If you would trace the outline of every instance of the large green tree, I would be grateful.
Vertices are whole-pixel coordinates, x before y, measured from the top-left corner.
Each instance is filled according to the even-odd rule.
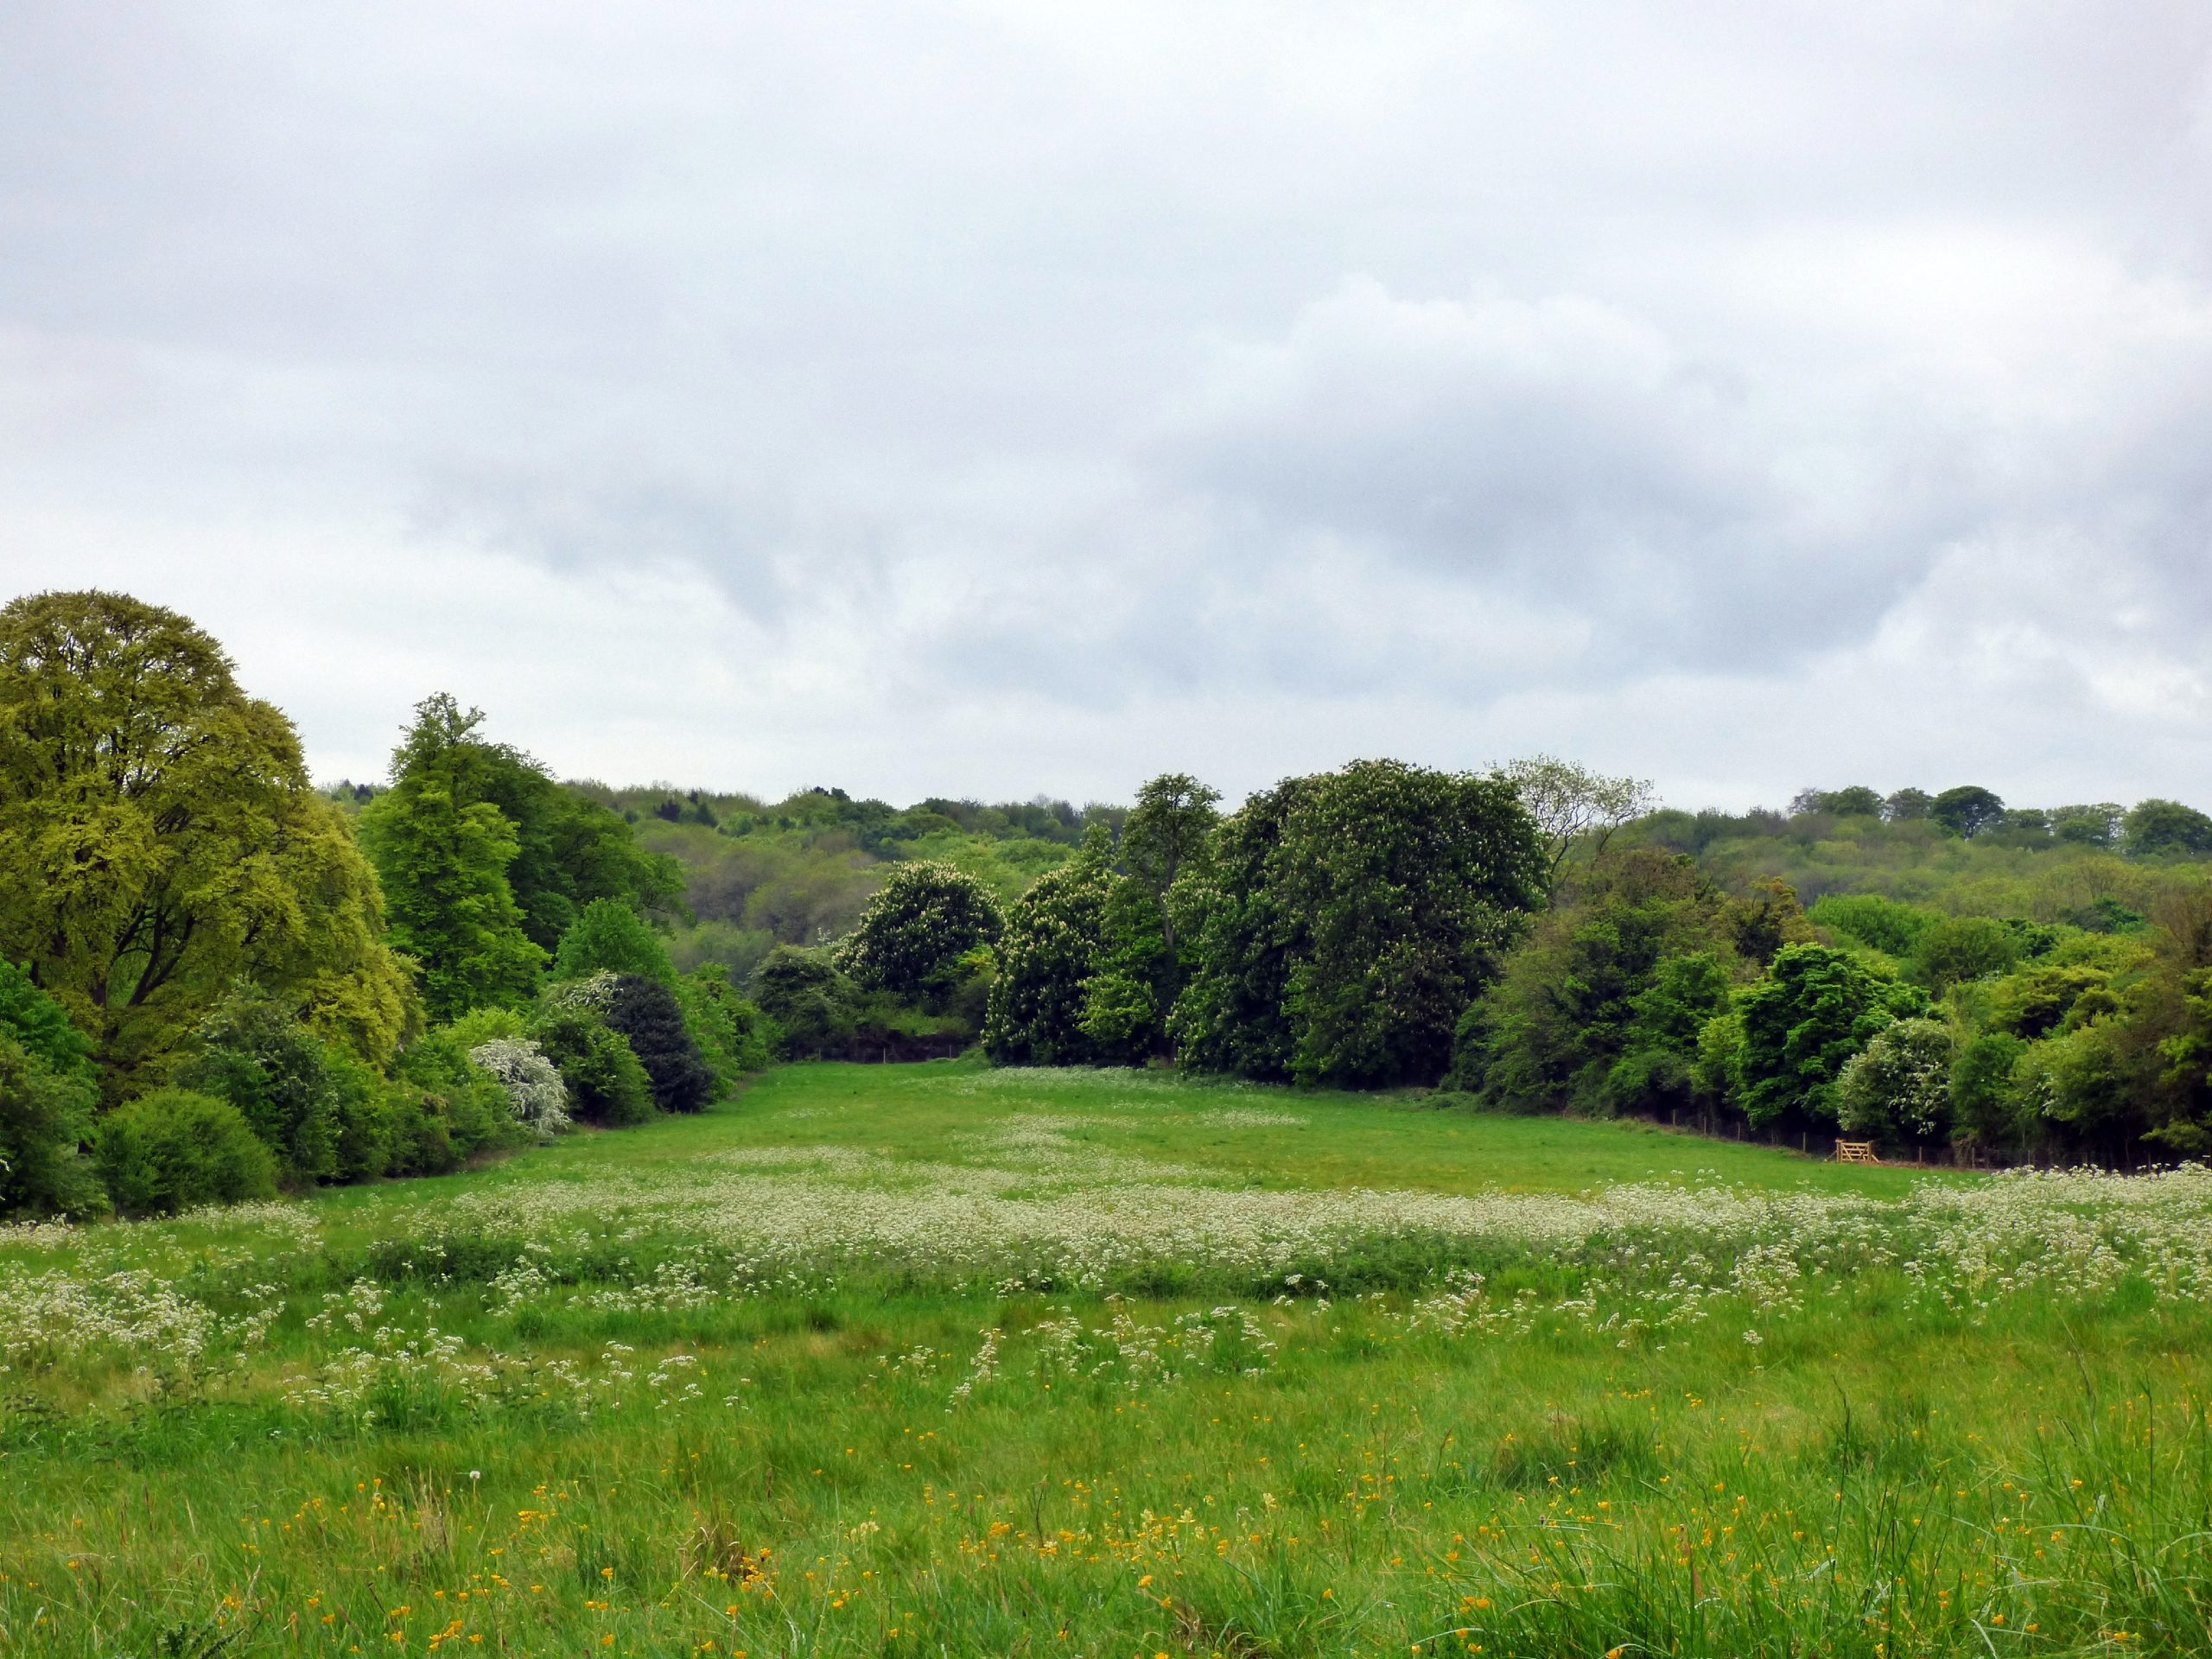
[[[1282,1082],[1290,1077],[1295,1039],[1285,1003],[1292,966],[1306,938],[1302,916],[1290,903],[1277,876],[1291,820],[1314,780],[1292,778],[1255,795],[1221,823],[1205,866],[1185,873],[1168,899],[1187,945],[1190,968],[1167,1021],[1181,1065],[1189,1069]]]
[[[1534,1113],[1567,1107],[1599,1115],[1618,1104],[1647,1105],[1624,1075],[1630,1099],[1616,1101],[1612,1077],[1617,1063],[1632,1047],[1673,1054],[1686,1066],[1701,1023],[1726,1004],[1727,906],[1688,858],[1634,847],[1602,856],[1560,893],[1524,945],[1509,957],[1500,977],[1470,1008],[1459,1026],[1452,1082],[1499,1109]],[[1700,1018],[1686,1021],[1656,1002],[1643,1006],[1667,960],[1694,953],[1715,969],[1723,992],[1711,998],[1701,976],[1675,989],[1698,1004]]]
[[[683,874],[676,860],[641,848],[629,823],[579,788],[557,782],[543,765],[519,749],[488,740],[476,729],[481,716],[462,717],[452,697],[441,694],[427,704],[449,730],[467,722],[453,739],[445,762],[456,798],[463,805],[494,805],[512,828],[517,849],[505,873],[527,936],[541,948],[552,952],[592,902],[615,899],[652,917],[682,909]]]
[[[2001,798],[1984,786],[1963,785],[1948,789],[1936,796],[1928,806],[1927,817],[1948,831],[1967,839],[1999,824],[2004,819],[2005,804]]]
[[[2176,801],[2154,798],[2142,801],[2125,815],[2124,831],[2128,851],[2147,856],[2171,854],[2199,854],[2212,850],[2212,817]]]
[[[416,1017],[404,967],[388,948],[375,877],[334,806],[311,790],[296,733],[279,709],[245,695],[218,644],[180,614],[118,594],[77,592],[34,594],[0,609],[0,955],[17,961],[91,1040],[111,1099],[158,1078],[234,977],[248,976],[302,1013],[311,1025],[373,1061],[388,1058]]]
[[[394,756],[391,788],[376,798],[362,817],[363,833],[386,897],[394,941],[420,964],[423,1001],[434,1018],[445,1021],[479,1006],[516,1006],[531,996],[548,953],[528,936],[505,872],[518,856],[518,841],[512,823],[493,803],[467,798],[472,740],[482,712],[461,710],[449,696],[426,699]]]
[[[957,982],[963,960],[979,947],[995,942],[1004,931],[1004,918],[996,899],[980,880],[942,861],[918,861],[894,865],[836,956],[836,965],[859,986],[906,998],[939,1003]]]
[[[1744,1110],[1756,1128],[1780,1122],[1834,1124],[1838,1117],[1837,1080],[1845,1065],[1879,1032],[1897,1019],[1924,1014],[1928,1000],[1917,988],[1885,979],[1856,957],[1815,944],[1795,944],[1778,952],[1764,980],[1741,992],[1735,1001],[1742,1032],[1739,1071]]]
[[[1433,772],[1380,760],[1281,785],[1225,824],[1207,893],[1193,905],[1201,929],[1198,965],[1176,1009],[1188,1063],[1205,1068],[1226,1060],[1245,1074],[1349,1087],[1435,1081],[1447,1069],[1459,1015],[1496,975],[1501,956],[1542,896],[1551,864],[1535,824],[1510,780]]]
[[[1010,910],[997,951],[997,968],[988,1005],[982,1041],[992,1058],[1004,1065],[1084,1065],[1103,1058],[1084,1024],[1090,984],[1105,963],[1104,936],[1108,907],[1116,880],[1107,831],[1102,824],[1093,824],[1077,858],[1042,876]]]

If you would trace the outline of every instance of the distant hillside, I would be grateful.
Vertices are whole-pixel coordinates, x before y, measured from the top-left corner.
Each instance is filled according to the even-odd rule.
[[[980,878],[1008,901],[1070,855],[1092,821],[1117,829],[1126,809],[1046,799],[988,804],[937,797],[902,809],[874,799],[855,800],[842,789],[814,787],[776,802],[662,785],[621,789],[588,784],[578,785],[632,821],[644,846],[682,862],[693,923],[677,928],[671,947],[679,969],[713,960],[726,964],[739,983],[775,944],[816,944],[849,931],[891,863],[924,858],[948,862]]]
[[[2152,800],[2128,810],[2110,804],[2051,810],[2010,809],[1984,791],[1979,817],[1948,823],[1922,804],[1944,797],[1882,800],[1871,791],[1806,791],[1788,812],[1657,811],[1622,829],[1618,840],[1690,855],[1717,887],[1739,895],[1771,879],[1787,883],[1808,908],[1827,895],[1874,894],[1955,914],[2009,917],[2109,932],[2140,926],[2165,896],[2200,885],[2212,860],[2212,818],[2175,803]]]

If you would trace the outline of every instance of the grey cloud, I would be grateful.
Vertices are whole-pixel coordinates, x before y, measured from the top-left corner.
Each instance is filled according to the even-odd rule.
[[[221,1],[101,11],[34,3],[0,16],[0,571],[19,586],[94,576],[137,583],[219,624],[337,765],[429,688],[486,679],[527,707],[525,741],[575,772],[663,771],[766,788],[834,772],[858,787],[1122,792],[1155,749],[1241,786],[1359,748],[1466,765],[1516,747],[1566,748],[1737,798],[1788,792],[1808,771],[1796,746],[1872,743],[1835,709],[1878,702],[1881,741],[1940,746],[2035,777],[2155,772],[2212,753],[2176,711],[2199,706],[2212,443],[2212,19],[2187,0],[2015,10],[1891,0],[1847,9],[1558,3],[766,9],[652,0],[632,7],[336,4],[308,16]],[[562,673],[601,631],[650,665],[642,686]],[[694,675],[640,643],[664,637],[715,662]]]

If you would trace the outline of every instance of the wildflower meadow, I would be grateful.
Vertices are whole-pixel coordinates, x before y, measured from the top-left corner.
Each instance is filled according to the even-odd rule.
[[[131,1224],[25,1223],[0,1232],[0,1652],[31,1655],[1070,1655],[1814,1656],[2202,1654],[2212,1628],[2212,1171],[1981,1175],[1837,1165],[1635,1125],[1472,1115],[1423,1103],[1191,1081],[1157,1071],[1006,1071],[945,1063],[785,1067],[707,1113],[534,1147],[476,1171]]]

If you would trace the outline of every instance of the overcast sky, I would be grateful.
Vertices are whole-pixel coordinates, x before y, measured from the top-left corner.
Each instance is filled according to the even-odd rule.
[[[111,585],[184,610],[226,641],[249,688],[292,713],[321,777],[377,775],[412,702],[448,689],[565,774],[779,791],[817,782],[903,801],[932,793],[1122,799],[1153,772],[1192,770],[1231,793],[1366,754],[1467,767],[1541,749],[1651,778],[1671,804],[1779,803],[1802,785],[1985,783],[2020,802],[2212,794],[2212,10],[2202,0],[1352,3],[970,4],[99,4],[22,0],[0,8],[0,579],[9,589]]]

